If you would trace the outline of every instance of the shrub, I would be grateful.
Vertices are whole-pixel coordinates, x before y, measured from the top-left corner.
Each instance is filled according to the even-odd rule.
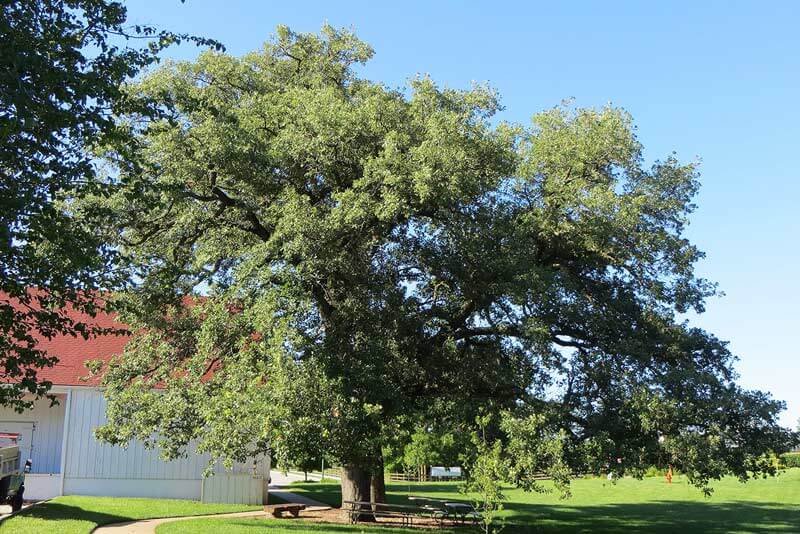
[[[667,474],[667,469],[654,466],[651,466],[646,469],[644,473],[644,477],[650,478],[655,477],[663,477]]]
[[[788,453],[781,456],[781,459],[783,467],[796,467],[800,468],[800,452],[798,453]]]

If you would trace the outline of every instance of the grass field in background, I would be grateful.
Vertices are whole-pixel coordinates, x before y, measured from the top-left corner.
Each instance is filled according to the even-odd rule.
[[[677,476],[669,486],[662,477],[639,480],[627,478],[613,483],[601,478],[577,479],[572,482],[572,498],[561,500],[554,494],[527,493],[517,489],[507,488],[504,516],[507,525],[504,532],[618,532],[626,531],[673,532],[680,530],[682,534],[690,532],[800,532],[800,469],[788,469],[776,478],[759,479],[743,484],[730,477],[713,484],[715,494],[707,498],[696,488],[687,484],[685,478]],[[458,493],[458,485],[451,483],[389,483],[387,487],[389,501],[398,504],[407,503],[406,495],[416,495],[464,500],[464,496]],[[291,490],[337,507],[340,502],[339,485],[331,484],[293,484]]]
[[[262,507],[256,506],[202,503],[195,501],[167,499],[123,498],[76,496],[63,496],[31,507],[0,523],[0,534],[43,534],[47,533],[70,534],[88,534],[97,526],[131,520],[211,514],[256,510]]]

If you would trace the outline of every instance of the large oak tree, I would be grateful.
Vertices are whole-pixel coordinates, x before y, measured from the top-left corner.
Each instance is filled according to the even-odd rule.
[[[703,255],[683,234],[698,185],[696,168],[670,157],[647,168],[628,114],[611,106],[597,110],[560,107],[535,115],[529,127],[493,122],[499,100],[490,88],[445,89],[423,76],[396,90],[358,76],[358,65],[370,59],[373,50],[349,32],[325,27],[320,35],[296,34],[283,27],[263,50],[238,58],[208,51],[193,62],[173,63],[142,80],[133,91],[162,104],[169,116],[153,122],[131,114],[126,122],[138,141],[123,151],[108,147],[121,191],[94,201],[115,216],[107,236],[128,260],[132,286],[118,304],[140,335],[105,370],[109,423],[98,432],[105,440],[120,443],[136,438],[159,443],[170,456],[180,454],[191,439],[218,458],[237,461],[272,448],[279,457],[291,459],[294,450],[317,446],[344,466],[343,499],[369,500],[371,475],[380,471],[382,443],[397,425],[438,405],[472,418],[480,409],[513,414],[503,425],[518,452],[514,480],[530,488],[531,474],[549,462],[581,471],[601,469],[614,457],[613,470],[635,469],[666,453],[699,484],[729,472],[743,478],[772,469],[764,454],[784,447],[793,437],[775,423],[782,405],[763,393],[742,390],[735,382],[734,359],[723,341],[679,319],[689,309],[699,312],[716,287],[695,275],[693,266]],[[537,458],[536,440],[559,441]]]

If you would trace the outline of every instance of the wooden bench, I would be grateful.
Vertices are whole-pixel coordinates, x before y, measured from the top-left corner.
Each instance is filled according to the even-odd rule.
[[[288,503],[282,504],[268,505],[264,506],[264,511],[272,515],[273,517],[278,518],[282,517],[283,512],[289,512],[294,517],[298,517],[300,512],[306,508],[306,504]]]

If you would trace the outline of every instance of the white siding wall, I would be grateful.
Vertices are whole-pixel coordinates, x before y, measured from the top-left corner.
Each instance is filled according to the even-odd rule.
[[[238,475],[220,475],[207,478],[202,483],[202,500],[206,502],[246,504],[255,505],[264,504],[264,480],[260,478],[255,478],[249,475],[240,474]]]
[[[202,473],[209,460],[209,455],[196,455],[194,447],[190,447],[187,457],[167,462],[160,459],[158,450],[148,450],[140,442],[133,442],[125,449],[96,441],[92,430],[105,422],[105,401],[100,390],[86,388],[72,390],[71,395],[69,421],[65,443],[66,447],[64,494],[118,495],[197,499],[201,497],[208,502],[234,502],[259,504],[265,500],[266,485],[261,477],[252,478],[253,465],[242,464],[234,465],[233,474],[226,473],[220,468],[214,470],[219,474],[203,482]],[[269,476],[269,464],[265,463],[259,470],[261,475]],[[206,487],[210,492],[205,495]]]
[[[21,414],[5,408],[0,409],[0,431],[4,431],[2,421],[12,430],[22,423],[35,423],[31,441],[33,468],[27,495],[33,498],[48,498],[62,493],[70,494],[202,499],[208,502],[224,502],[258,504],[266,501],[266,480],[269,476],[269,458],[261,459],[254,477],[254,463],[236,464],[232,470],[227,472],[219,465],[215,470],[215,476],[204,480],[201,475],[209,460],[209,455],[197,455],[193,446],[185,458],[167,462],[160,459],[158,450],[148,450],[141,443],[133,442],[126,449],[101,443],[94,439],[93,430],[105,422],[105,401],[100,390],[91,388],[71,388],[69,403],[63,393],[58,394],[59,404],[51,407],[48,400],[37,401],[32,409]],[[62,459],[62,444],[66,449],[66,456]],[[68,422],[65,436],[64,422],[66,415]],[[64,468],[63,485],[61,475],[62,460]]]
[[[105,401],[100,391],[92,389],[72,390],[70,421],[67,437],[67,452],[65,472],[67,478],[111,479],[198,480],[209,459],[207,455],[196,455],[192,449],[186,458],[167,462],[160,459],[158,450],[148,450],[139,442],[133,442],[126,448],[114,446],[99,442],[94,438],[93,429],[105,423]]]
[[[60,495],[61,479],[60,474],[32,474],[28,473],[25,478],[25,488],[24,495],[26,499],[39,500],[49,499],[54,497]]]
[[[64,417],[65,413],[65,395],[57,395],[60,404],[50,407],[50,401],[45,399],[35,402],[32,409],[21,414],[7,408],[0,409],[0,431],[4,431],[2,422],[28,422],[36,424],[32,434],[31,445],[32,473],[60,473],[60,467]]]

